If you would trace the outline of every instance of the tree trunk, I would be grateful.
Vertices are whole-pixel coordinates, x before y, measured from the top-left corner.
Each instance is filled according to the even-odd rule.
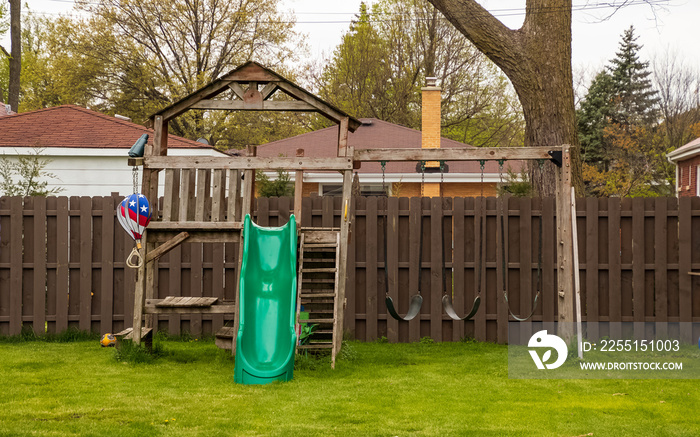
[[[10,0],[10,31],[11,43],[9,67],[9,79],[8,102],[13,112],[18,112],[20,87],[21,59],[21,0]]]
[[[527,0],[525,21],[519,30],[510,30],[474,0],[429,0],[432,4],[442,12],[450,22],[499,67],[511,81],[522,105],[526,123],[525,134],[525,146],[559,146],[566,144],[572,145],[572,182],[578,192],[582,192],[582,180],[576,128],[571,61],[571,0]],[[547,165],[541,173],[538,165],[530,165],[532,181],[538,192],[545,196],[554,196],[556,189],[555,172],[547,170]]]

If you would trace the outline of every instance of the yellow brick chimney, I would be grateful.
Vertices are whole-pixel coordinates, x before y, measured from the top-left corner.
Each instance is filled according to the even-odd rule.
[[[423,149],[434,148],[440,148],[441,130],[441,87],[437,86],[437,79],[434,77],[426,77],[426,86],[422,88],[422,142],[421,146]],[[439,183],[424,183],[422,187],[423,195],[427,197],[437,197],[441,196],[441,187]],[[426,168],[439,168],[439,161],[430,161],[426,163]]]

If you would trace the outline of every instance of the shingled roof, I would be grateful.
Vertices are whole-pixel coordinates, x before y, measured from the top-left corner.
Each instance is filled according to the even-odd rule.
[[[373,118],[362,118],[361,125],[356,131],[348,134],[348,146],[357,149],[382,148],[421,148],[421,131]],[[295,156],[296,149],[304,149],[304,157],[335,157],[338,132],[337,126],[331,127],[260,145],[257,150],[257,155],[261,157]],[[479,162],[449,162],[449,173],[477,173],[481,171]],[[405,162],[387,164],[386,173],[416,173],[416,163]],[[473,146],[442,137],[441,142],[441,148],[472,148]],[[381,173],[381,167],[379,163],[364,163],[359,173]],[[498,173],[498,164],[494,161],[487,161],[484,170],[489,173]],[[522,162],[509,162],[510,167],[519,169]]]
[[[0,147],[37,147],[90,148],[122,148],[129,149],[142,134],[147,133],[150,137],[149,142],[152,142],[154,131],[143,126],[81,107],[73,105],[60,106],[0,117]],[[211,149],[211,146],[187,139],[170,135],[168,141],[168,148]]]

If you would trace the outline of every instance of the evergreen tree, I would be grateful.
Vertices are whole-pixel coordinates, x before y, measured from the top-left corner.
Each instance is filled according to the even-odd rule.
[[[586,96],[582,101],[580,107],[577,111],[577,121],[582,159],[584,163],[603,163],[606,158],[606,151],[604,130],[610,121],[614,106],[614,97],[612,76],[605,71],[601,71],[593,80]]]
[[[657,93],[653,88],[650,76],[649,63],[640,61],[639,54],[642,46],[636,43],[637,38],[634,34],[634,27],[630,26],[623,34],[620,46],[615,58],[611,60],[607,69],[612,78],[614,95],[616,99],[613,114],[613,122],[623,125],[639,125],[650,126],[657,124],[659,99]]]
[[[650,79],[649,63],[640,61],[639,52],[643,47],[636,42],[634,27],[623,32],[617,56],[595,77],[577,112],[577,124],[582,153],[584,181],[589,194],[612,196],[629,196],[658,194],[657,188],[665,185],[661,169],[664,163],[664,151],[656,131],[659,116],[658,107],[659,99]]]

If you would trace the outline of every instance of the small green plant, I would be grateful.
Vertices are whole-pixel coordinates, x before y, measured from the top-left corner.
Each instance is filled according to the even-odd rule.
[[[375,341],[375,343],[387,343],[389,342],[386,336],[380,336],[382,337],[378,337]]]
[[[339,355],[339,359],[347,361],[354,361],[358,358],[358,354],[351,342],[343,340]]]
[[[519,174],[508,168],[507,174],[503,181],[503,183],[499,185],[497,189],[499,197],[508,194],[514,197],[531,197],[533,192],[532,185],[529,180],[529,176],[526,170],[524,168]]]
[[[12,159],[4,155],[0,159],[0,194],[7,196],[47,196],[60,193],[63,189],[58,187],[48,188],[48,179],[57,179],[57,176],[53,173],[46,171],[46,167],[52,160],[40,157],[45,149],[38,147],[34,147],[31,153],[27,155],[18,155]]]
[[[421,338],[419,342],[421,344],[432,344],[436,341],[429,336],[425,336]]]
[[[153,362],[158,357],[163,355],[163,350],[160,342],[154,342],[151,353],[144,345],[138,345],[132,341],[128,340],[122,340],[119,345],[119,347],[115,349],[115,354],[114,356],[117,361],[130,363],[134,364],[149,363]]]

